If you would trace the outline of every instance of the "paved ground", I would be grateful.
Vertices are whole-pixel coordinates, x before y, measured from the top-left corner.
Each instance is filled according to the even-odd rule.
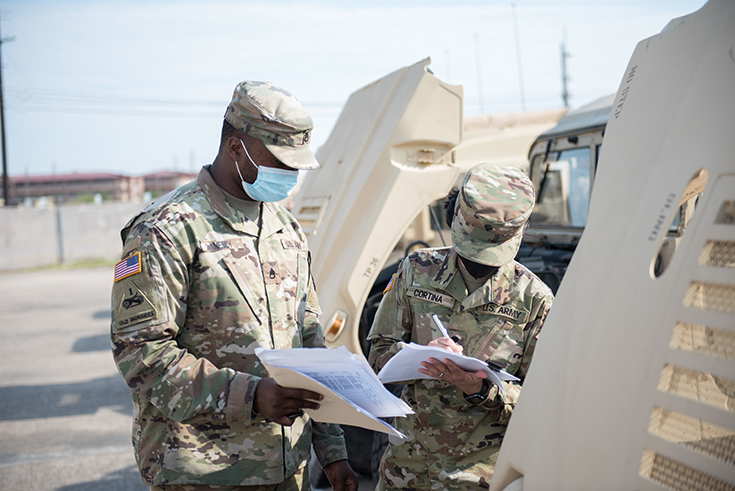
[[[148,490],[141,484],[134,461],[130,439],[132,406],[128,390],[115,368],[109,347],[109,312],[112,269],[108,268],[45,270],[22,273],[0,274],[0,448],[0,489],[10,491],[47,490],[82,491],[127,491]],[[361,480],[360,491],[370,489],[369,479]]]

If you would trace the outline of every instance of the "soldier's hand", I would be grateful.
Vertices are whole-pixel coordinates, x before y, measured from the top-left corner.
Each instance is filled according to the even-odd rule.
[[[357,478],[347,461],[348,460],[340,460],[331,463],[324,467],[323,469],[334,491],[358,491],[359,485]]]
[[[458,366],[448,359],[441,361],[435,358],[430,357],[428,362],[421,362],[422,368],[417,369],[420,372],[430,376],[453,384],[459,388],[466,394],[474,394],[480,391],[482,387],[482,379],[487,378],[487,374],[482,371],[473,372],[471,371],[466,371]]]
[[[441,338],[436,338],[429,342],[428,346],[433,346],[438,347],[460,354],[463,352],[463,347],[455,342],[452,338],[444,337],[439,337]]]
[[[286,426],[291,426],[297,418],[303,416],[303,409],[318,409],[319,405],[316,401],[321,401],[323,396],[315,392],[303,389],[288,388],[282,387],[272,378],[262,378],[256,388],[253,409],[257,412],[271,421]]]

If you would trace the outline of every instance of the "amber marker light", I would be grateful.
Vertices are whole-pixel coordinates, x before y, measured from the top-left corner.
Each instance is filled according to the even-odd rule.
[[[331,317],[329,321],[326,325],[328,326],[325,332],[325,337],[326,341],[330,343],[335,342],[342,332],[343,331],[347,315],[346,313],[338,309]]]

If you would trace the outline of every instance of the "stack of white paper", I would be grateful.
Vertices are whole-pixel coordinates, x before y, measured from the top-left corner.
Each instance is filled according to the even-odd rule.
[[[344,346],[335,349],[303,348],[284,350],[273,350],[262,348],[256,348],[255,352],[273,378],[283,387],[301,388],[320,393],[324,397],[318,410],[305,409],[306,413],[316,421],[358,426],[405,438],[402,434],[378,417],[404,417],[408,414],[413,414],[413,410],[403,401],[392,394],[385,388],[362,356],[352,354]]]
[[[464,370],[471,371],[482,371],[486,373],[490,381],[499,386],[500,390],[505,394],[501,381],[518,381],[518,378],[503,370],[493,370],[484,362],[478,359],[455,353],[442,348],[409,343],[387,362],[379,373],[377,378],[383,383],[388,383],[421,379],[429,379],[434,378],[418,371],[422,361],[428,361],[431,356],[441,361],[448,359]]]

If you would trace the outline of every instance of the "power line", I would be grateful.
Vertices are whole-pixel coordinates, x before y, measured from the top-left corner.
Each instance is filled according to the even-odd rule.
[[[201,100],[163,99],[158,98],[95,93],[54,89],[45,89],[11,86],[5,88],[13,95],[11,103],[5,102],[6,108],[21,112],[43,112],[114,115],[161,116],[212,117],[215,113],[211,109],[217,108],[217,114],[223,111],[226,104],[221,101]],[[317,109],[340,109],[343,104],[338,102],[303,102],[306,107]]]

